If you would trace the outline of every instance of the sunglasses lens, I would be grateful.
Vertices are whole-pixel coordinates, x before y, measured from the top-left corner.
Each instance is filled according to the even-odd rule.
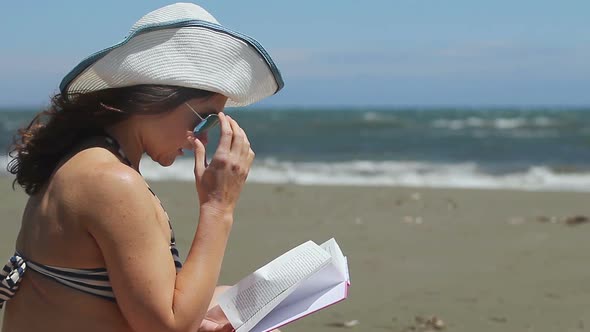
[[[219,119],[217,114],[212,114],[208,116],[195,127],[193,131],[194,135],[197,135],[205,133],[205,132],[219,123]]]

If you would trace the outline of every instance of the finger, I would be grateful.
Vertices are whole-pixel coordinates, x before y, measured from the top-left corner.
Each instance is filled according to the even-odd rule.
[[[204,146],[201,141],[193,137],[187,137],[193,147],[195,160],[195,166],[194,171],[198,181],[199,181],[207,166],[206,163],[206,151]]]
[[[198,331],[201,332],[229,332],[233,331],[233,326],[229,323],[217,323],[217,322],[206,319],[204,319],[201,323],[199,328]]]
[[[251,149],[250,151],[246,157],[247,159],[247,167],[248,171],[246,175],[246,179],[247,178],[249,174],[252,167],[255,156],[254,152]]]
[[[247,161],[247,168],[246,179],[247,179],[251,169],[255,156],[255,155],[254,151],[250,148],[249,147],[247,155],[245,157]]]
[[[239,129],[241,134],[243,138],[243,145],[241,151],[241,156],[247,156],[249,152],[250,148],[250,143],[248,139],[247,135],[243,129],[243,128],[240,127]]]
[[[232,128],[228,118],[222,111],[218,114],[220,125],[220,139],[217,151],[220,151],[221,153],[225,153],[230,151],[232,142],[233,134]]]
[[[250,147],[248,150],[248,160],[250,166],[253,162],[255,158],[255,153]]]
[[[207,320],[203,320],[200,325],[199,329],[197,330],[200,332],[210,332],[219,331],[222,327],[223,329],[223,325],[212,321]]]
[[[243,142],[242,145],[240,152],[240,156],[244,157],[248,155],[250,148],[250,143],[246,133],[245,132],[239,125],[237,122],[237,121],[234,120],[234,121],[238,127],[239,132],[241,136],[242,142]]]
[[[240,154],[242,153],[242,148],[244,144],[244,140],[242,134],[243,132],[236,121],[229,116],[227,116],[229,120],[233,133],[233,137],[231,147],[231,151]]]
[[[244,130],[242,129],[244,128],[241,128],[244,133],[245,140],[249,147],[251,144],[248,137],[247,136]]]

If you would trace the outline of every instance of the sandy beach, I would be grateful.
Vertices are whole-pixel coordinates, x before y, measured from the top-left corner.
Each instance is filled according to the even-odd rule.
[[[569,217],[590,215],[589,193],[539,192],[379,187],[269,185],[248,183],[240,201],[224,263],[220,283],[231,284],[285,251],[309,239],[319,243],[335,236],[349,260],[351,279],[350,297],[343,302],[283,328],[283,331],[423,331],[435,328],[425,321],[436,315],[446,331],[578,331],[590,329],[590,264],[590,222],[583,218],[564,220]],[[150,182],[167,210],[174,225],[181,253],[186,253],[197,224],[197,200],[193,185],[188,182]],[[0,177],[0,212],[3,216],[0,243],[0,255],[7,258],[12,252],[26,196],[20,189],[12,191],[9,178]],[[354,327],[344,328],[343,323],[358,320]]]

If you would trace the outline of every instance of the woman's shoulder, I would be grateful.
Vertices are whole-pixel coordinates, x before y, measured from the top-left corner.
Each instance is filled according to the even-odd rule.
[[[50,182],[49,190],[53,197],[58,197],[72,207],[78,207],[86,212],[102,208],[102,204],[109,204],[116,201],[123,203],[130,199],[136,199],[148,192],[146,183],[142,176],[132,168],[123,163],[111,152],[103,147],[91,147],[78,152],[66,161],[56,172]]]
[[[113,185],[122,182],[127,185],[134,184],[145,183],[141,175],[132,168],[121,162],[117,156],[104,147],[96,146],[79,151],[69,158],[57,171],[53,180],[58,183],[65,182],[68,184],[75,183],[84,186],[95,186],[103,184]]]

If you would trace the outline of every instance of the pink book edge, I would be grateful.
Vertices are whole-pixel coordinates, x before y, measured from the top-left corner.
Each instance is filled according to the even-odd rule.
[[[280,328],[293,322],[308,316],[319,311],[338,303],[348,298],[350,284],[350,280],[346,281],[346,286],[345,293],[344,297],[339,300],[333,302],[323,307],[321,307],[302,316],[286,322],[283,324],[276,327],[273,327],[272,330],[266,330],[263,332],[267,332]]]

